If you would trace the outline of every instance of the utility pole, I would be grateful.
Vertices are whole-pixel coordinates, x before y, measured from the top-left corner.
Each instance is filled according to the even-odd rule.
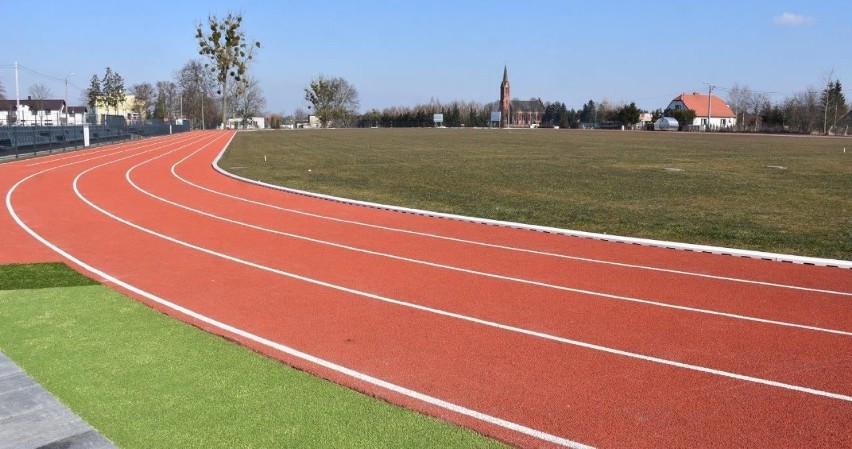
[[[200,94],[201,96],[201,120],[202,130],[205,130],[204,106],[204,102],[205,90],[200,77],[197,78],[198,81]]]
[[[708,107],[707,122],[707,126],[706,131],[710,131],[711,118],[712,98],[712,91],[715,86],[711,84],[707,83],[704,83],[708,85]]]
[[[16,119],[16,125],[20,125],[20,115],[21,113],[19,87],[18,62],[14,62],[15,74],[15,79],[16,101],[16,111],[15,115]]]
[[[68,93],[68,78],[75,75],[74,73],[70,73],[70,74],[66,76],[64,80],[65,82],[65,94],[64,98],[65,106],[65,125],[69,124],[68,123],[68,99],[67,101],[68,96],[67,91]]]

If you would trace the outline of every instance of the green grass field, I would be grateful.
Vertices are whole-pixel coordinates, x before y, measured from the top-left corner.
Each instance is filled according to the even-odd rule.
[[[283,186],[363,200],[459,214],[602,233],[759,250],[791,254],[852,260],[852,139],[750,135],[556,130],[390,129],[345,129],[333,130],[238,133],[220,165],[233,173]]]
[[[144,448],[355,447],[503,447],[498,443],[472,432],[374,399],[290,368],[243,347],[156,312],[135,301],[92,282],[60,264],[43,265],[17,265],[0,267],[0,280],[15,278],[17,283],[4,283],[0,296],[0,349],[59,399],[122,448]]]

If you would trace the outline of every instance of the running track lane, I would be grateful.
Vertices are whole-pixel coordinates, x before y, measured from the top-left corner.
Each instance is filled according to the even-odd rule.
[[[523,446],[575,442],[596,446],[850,446],[850,373],[850,271],[632,246],[428,218],[345,205],[255,187],[217,175],[209,164],[231,135],[211,132],[171,137],[149,145],[125,145],[71,159],[47,158],[39,165],[19,164],[0,166],[4,186],[45,169],[51,169],[17,185],[7,202],[25,226],[74,258],[114,278],[115,285],[149,304],[319,375]],[[352,222],[596,260],[587,261],[495,248],[356,224]],[[692,275],[606,264],[599,261],[687,271]],[[160,297],[190,310],[177,311],[155,302]],[[774,323],[701,313],[712,310]],[[308,360],[294,349],[337,364]],[[600,294],[646,300],[654,304],[605,297]],[[283,207],[334,219],[291,213]],[[354,378],[340,366],[368,375]],[[671,308],[664,304],[688,306],[690,310]],[[224,328],[206,317],[239,329]]]

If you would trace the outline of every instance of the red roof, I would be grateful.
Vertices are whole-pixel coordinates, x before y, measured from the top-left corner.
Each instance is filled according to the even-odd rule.
[[[686,108],[695,111],[697,117],[706,117],[708,114],[708,95],[696,93],[690,94],[681,94],[672,101],[679,101],[683,102]],[[720,98],[714,95],[710,95],[710,102],[711,109],[710,114],[712,117],[735,118],[735,114],[725,102]]]

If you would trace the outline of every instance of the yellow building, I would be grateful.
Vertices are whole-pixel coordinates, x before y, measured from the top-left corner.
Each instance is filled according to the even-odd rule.
[[[106,115],[116,115],[124,117],[130,123],[146,119],[145,114],[146,106],[143,101],[138,101],[134,95],[125,95],[124,101],[120,102],[116,107],[107,106],[104,97],[98,97],[93,113],[95,114],[98,124],[102,124]]]

